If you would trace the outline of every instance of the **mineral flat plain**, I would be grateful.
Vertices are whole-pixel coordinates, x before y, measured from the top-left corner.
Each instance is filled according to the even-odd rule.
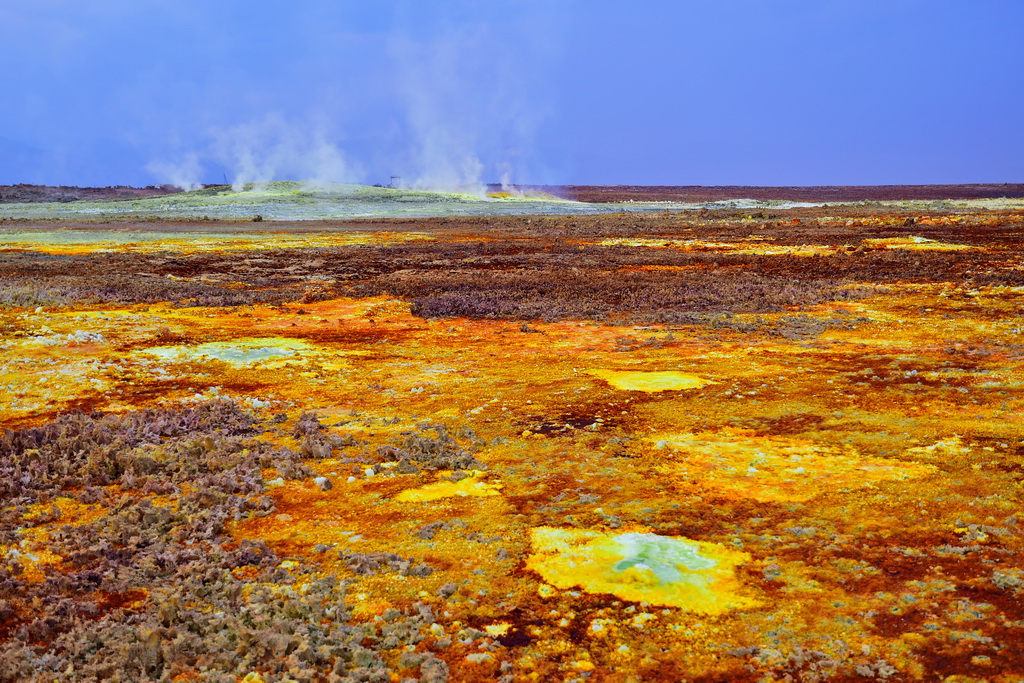
[[[288,184],[229,203],[227,193],[183,194],[149,200],[66,205],[57,210],[0,208],[0,427],[0,680],[179,680],[666,681],[897,680],[1020,681],[1024,675],[1024,428],[1024,208],[1012,200],[791,205],[752,202],[706,206],[579,204],[543,197],[458,213],[474,199],[428,198],[432,208],[419,217],[383,212],[357,220],[342,199],[309,198]]]

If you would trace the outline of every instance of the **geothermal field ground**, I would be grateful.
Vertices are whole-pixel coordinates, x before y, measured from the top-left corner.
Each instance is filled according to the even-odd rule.
[[[462,194],[274,183],[257,187],[121,197],[62,195],[63,202],[0,203],[0,681],[707,681],[1024,681],[1024,202],[1020,186],[977,192],[886,190],[874,198],[839,189],[787,193],[580,188]]]

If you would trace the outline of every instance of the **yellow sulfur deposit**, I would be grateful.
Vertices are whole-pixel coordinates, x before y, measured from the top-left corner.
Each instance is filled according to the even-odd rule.
[[[489,624],[484,627],[484,631],[493,637],[502,636],[508,633],[512,626],[510,623],[504,622],[497,622],[499,623]]]
[[[971,250],[974,246],[942,242],[918,236],[910,236],[906,237],[872,238],[863,240],[865,245],[893,249],[924,250],[958,251]]]
[[[591,593],[609,593],[625,600],[675,607],[706,614],[721,614],[731,610],[757,606],[757,601],[743,594],[742,585],[734,574],[736,566],[750,560],[750,555],[720,545],[646,533],[625,533],[613,535],[592,531],[539,527],[531,530],[532,555],[527,559],[527,566],[538,573],[548,582],[561,589],[578,586]]]
[[[8,247],[0,305],[1,472],[0,563],[11,571],[0,604],[0,652],[31,662],[78,653],[71,679],[99,663],[113,672],[127,654],[148,660],[162,628],[209,639],[210,647],[146,675],[183,680],[222,677],[255,683],[360,667],[390,679],[563,681],[783,680],[816,673],[834,680],[1018,680],[1024,669],[1024,546],[1020,510],[1024,484],[1024,381],[1020,313],[1024,298],[1024,213],[925,215],[843,206],[833,216],[805,209],[782,216],[677,214],[388,221],[348,225],[263,223],[265,239],[237,237],[249,223],[169,225],[148,221],[24,235]],[[162,625],[130,648],[120,648],[117,633],[145,622]],[[342,246],[355,229],[388,232],[364,248]],[[339,245],[317,241],[309,230],[335,231]],[[166,233],[147,242],[120,225]],[[114,257],[100,243],[119,239],[130,243]],[[61,239],[71,251],[57,259],[47,253]],[[181,572],[167,558],[188,560],[196,571]],[[956,241],[981,251],[940,251]],[[402,242],[413,228],[430,238]],[[225,520],[212,540],[210,519]],[[220,247],[201,240],[217,230]]]
[[[805,441],[780,437],[753,439],[725,433],[718,435],[662,435],[653,437],[655,449],[668,449],[669,457],[656,469],[667,477],[699,480],[702,485],[730,492],[764,502],[772,501],[789,502],[803,501],[828,491],[857,488],[885,481],[923,477],[936,471],[935,467],[928,464],[905,462],[861,455],[851,448],[841,449],[824,447]]]
[[[89,523],[106,514],[106,510],[98,505],[88,505],[69,497],[61,496],[51,501],[36,503],[29,506],[23,516],[23,520],[30,523],[36,523],[42,517],[55,511],[60,514],[56,519],[60,526],[80,526]]]
[[[673,371],[651,372],[604,370],[591,370],[588,374],[603,380],[612,386],[621,390],[650,392],[671,391],[699,388],[715,382],[695,375]]]
[[[400,492],[394,499],[399,502],[425,502],[452,497],[483,497],[499,495],[500,484],[482,480],[484,472],[477,470],[472,470],[469,477],[456,481],[443,480],[414,489],[410,489]]]

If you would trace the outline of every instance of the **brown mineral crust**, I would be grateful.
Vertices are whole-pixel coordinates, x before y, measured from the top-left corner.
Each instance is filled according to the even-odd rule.
[[[122,592],[110,593],[98,593],[95,597],[95,602],[99,610],[94,616],[95,620],[101,618],[107,614],[116,610],[139,611],[143,608],[145,603],[149,598],[149,591],[142,589],[135,589]]]
[[[739,198],[762,200],[784,200],[798,202],[846,202],[900,200],[926,200],[1024,197],[1024,184],[963,184],[959,185],[891,185],[869,186],[636,186],[628,185],[606,186],[579,185],[539,186],[535,187],[560,197],[582,202],[664,201],[692,203],[720,201]]]
[[[125,417],[89,418],[132,435],[147,422],[131,412],[163,401],[180,413],[147,413],[153,420],[181,420],[211,386],[235,399],[200,429],[127,444],[82,442],[96,477],[117,480],[118,491],[26,486],[26,499],[0,510],[0,609],[6,681],[39,656],[75,659],[71,652],[101,652],[108,663],[150,677],[276,669],[300,680],[338,664],[354,676],[427,677],[417,658],[428,654],[456,680],[537,679],[641,680],[924,679],[970,674],[1010,680],[1024,671],[1019,652],[1023,571],[1018,520],[1021,474],[1019,362],[1024,358],[1016,323],[1024,215],[1017,213],[888,212],[875,206],[753,214],[749,212],[374,222],[385,229],[431,231],[423,242],[232,253],[50,254],[26,249],[0,260],[0,284],[22,301],[1,309],[4,427],[42,426],[69,408],[114,410]],[[736,547],[751,556],[736,575],[763,605],[714,617],[641,604],[577,586],[555,590],[527,567],[530,529],[538,526],[699,541]],[[138,364],[148,347],[277,338],[308,341],[311,355],[264,367],[210,360]],[[4,436],[9,481],[75,466],[73,429],[94,424],[82,417],[45,427],[67,452],[59,463],[25,437]],[[396,496],[450,476],[431,467],[478,461],[498,493],[401,504]],[[700,389],[651,392],[616,389],[590,371],[685,371],[713,381]],[[76,517],[51,512],[64,495],[95,502],[109,515],[73,535],[59,530]],[[427,299],[459,291],[491,302],[460,317],[431,316]],[[669,306],[671,325],[650,320],[650,288],[686,292],[707,307]],[[861,240],[911,236],[977,248],[957,251],[908,251]],[[167,623],[191,641],[171,662],[156,658],[140,627],[170,639]],[[790,302],[750,289],[749,273],[790,288]],[[179,288],[132,283],[144,273],[188,278]],[[613,287],[622,272],[659,273],[634,290]],[[353,612],[333,623],[322,610],[333,599],[345,599]],[[236,671],[230,649],[245,642],[253,668]],[[156,606],[169,594],[207,611]],[[75,671],[109,675],[97,662],[77,659]],[[62,555],[62,562],[32,566],[29,553]],[[293,234],[356,226],[285,225]],[[258,632],[236,616],[245,612],[274,626]],[[330,639],[339,657],[303,646]],[[106,274],[117,271],[126,286],[102,288]],[[22,563],[50,583],[25,583]],[[752,298],[712,297],[725,285]],[[269,404],[243,417],[248,396]],[[177,237],[208,222],[169,226]],[[414,616],[420,601],[430,603],[431,617]],[[894,474],[870,479],[879,463]],[[430,575],[405,572],[425,561]],[[106,303],[75,300],[84,291]],[[104,340],[72,338],[95,330]]]

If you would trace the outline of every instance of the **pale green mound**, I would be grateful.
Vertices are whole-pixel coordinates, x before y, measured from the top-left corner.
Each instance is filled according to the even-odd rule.
[[[741,198],[699,203],[653,202],[590,203],[560,200],[550,197],[499,193],[485,194],[481,188],[464,192],[451,192],[399,189],[349,184],[316,184],[287,181],[246,184],[239,192],[227,186],[138,199],[52,203],[24,203],[0,204],[0,219],[102,221],[120,218],[250,220],[257,216],[267,220],[314,220],[367,218],[508,215],[579,215],[630,212],[675,211],[705,209],[749,209],[811,207],[819,204],[772,200],[765,201]],[[1024,206],[1024,200],[1016,199],[928,202],[854,202],[858,206],[873,205],[926,210],[987,209],[1018,209]]]
[[[663,583],[672,583],[680,581],[682,577],[677,565],[692,571],[714,568],[716,564],[714,560],[701,555],[697,546],[671,538],[648,533],[624,533],[613,538],[624,558],[614,565],[615,571],[624,571],[634,567],[648,570]]]
[[[102,221],[120,218],[251,220],[258,215],[265,220],[316,220],[333,219],[507,215],[577,215],[713,208],[785,208],[798,205],[791,202],[771,200],[766,202],[742,199],[703,203],[650,202],[590,203],[563,200],[541,194],[484,193],[482,187],[463,192],[415,190],[348,184],[314,184],[289,181],[246,184],[240,191],[226,186],[138,199],[119,200],[0,204],[0,219]]]
[[[153,347],[142,352],[172,361],[212,359],[219,360],[233,365],[242,366],[292,358],[314,349],[308,343],[299,340],[275,337],[251,338],[228,342],[211,342],[194,346],[173,346]]]
[[[12,219],[91,220],[131,217],[178,219],[209,218],[223,220],[252,220],[256,215],[266,220],[298,220],[475,215],[592,213],[607,211],[600,206],[541,197],[495,198],[482,193],[412,190],[344,184],[310,184],[287,181],[249,184],[239,191],[227,186],[138,199],[49,203],[0,204],[0,218]]]
[[[717,544],[637,532],[610,534],[586,530],[539,527],[531,530],[532,554],[527,558],[526,566],[555,588],[566,589],[576,586],[587,592],[611,594],[625,600],[680,608],[706,614],[720,614],[736,609],[756,606],[758,602],[736,576],[736,567],[751,560],[748,554]]]

